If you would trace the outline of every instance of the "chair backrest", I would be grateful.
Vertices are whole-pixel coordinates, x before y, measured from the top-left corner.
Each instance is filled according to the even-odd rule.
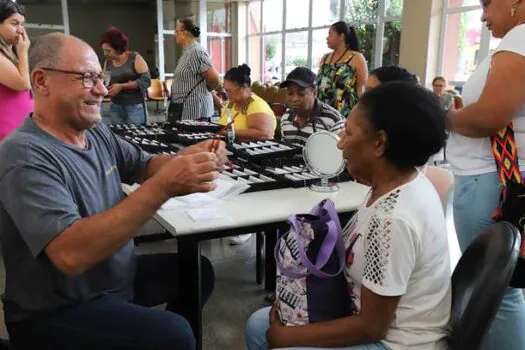
[[[169,98],[171,98],[171,94],[173,82],[173,79],[171,78],[165,80],[164,85],[166,96]]]
[[[265,97],[265,101],[269,104],[273,103],[277,95],[279,89],[278,88],[274,86],[269,86],[271,87],[267,87]]]
[[[148,98],[153,99],[157,98],[157,99],[166,97],[165,96],[164,89],[163,85],[159,79],[152,79],[151,82],[150,86],[147,90],[147,94]]]
[[[440,198],[445,216],[447,213],[447,208],[451,197],[450,195],[454,188],[454,177],[452,173],[448,170],[439,167],[433,166],[427,166],[426,169],[426,175],[438,193]]]
[[[479,349],[486,333],[491,325],[505,293],[509,285],[519,254],[519,248],[521,240],[518,228],[507,222],[499,222],[488,227],[474,239],[460,259],[452,277],[452,306],[449,324],[451,333],[448,339],[449,349],[453,350],[466,349]]]
[[[262,85],[256,85],[252,87],[252,92],[256,94],[258,96],[264,99],[266,92],[266,87]]]

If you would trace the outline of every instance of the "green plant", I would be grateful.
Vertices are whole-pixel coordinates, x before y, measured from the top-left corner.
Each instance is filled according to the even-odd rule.
[[[303,67],[307,66],[307,59],[302,57],[295,57],[292,61],[293,65],[297,67],[299,66],[303,66]]]
[[[268,41],[265,46],[266,60],[268,61],[272,59],[275,55],[277,50],[275,42],[271,41]]]

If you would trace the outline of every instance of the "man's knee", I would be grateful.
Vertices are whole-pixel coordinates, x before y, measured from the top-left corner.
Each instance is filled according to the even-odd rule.
[[[176,349],[187,350],[195,349],[196,343],[192,329],[188,321],[183,317],[177,314],[166,311],[166,316],[162,323],[157,325],[158,327],[155,335],[155,339],[150,339],[150,344],[152,345],[152,349],[161,350],[172,350]]]

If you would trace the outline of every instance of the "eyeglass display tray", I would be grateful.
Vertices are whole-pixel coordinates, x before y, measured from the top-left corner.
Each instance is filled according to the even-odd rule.
[[[309,186],[320,181],[321,177],[309,170],[303,163],[302,165],[295,165],[272,167],[265,167],[264,172],[276,178],[277,180],[287,184],[287,187],[300,188]],[[344,182],[352,180],[351,176],[345,170],[337,176],[330,179],[331,182]]]
[[[274,177],[270,175],[262,173],[258,169],[254,168],[247,168],[244,164],[240,163],[240,164],[233,163],[223,171],[222,174],[227,176],[234,180],[242,182],[250,185],[250,188],[245,192],[251,192],[271,190],[289,187],[288,185],[279,181]]]
[[[157,154],[175,154],[177,150],[165,143],[160,141],[146,138],[141,138],[136,136],[126,135],[121,136],[126,140],[137,145],[142,149],[147,152]]]
[[[115,133],[121,135],[127,135],[129,136],[143,138],[160,141],[168,143],[176,142],[176,136],[172,134],[168,131],[163,128],[160,124],[154,124],[147,126],[128,125],[124,124],[110,125],[110,129]]]
[[[283,158],[291,158],[301,153],[301,149],[295,146],[274,141],[269,140],[267,141],[249,141],[245,142],[235,141],[232,145],[228,145],[228,149],[234,153],[237,156],[250,162],[253,162],[261,164],[265,164],[268,162],[274,162],[278,159]]]
[[[183,133],[173,134],[173,136],[178,140],[175,142],[178,142],[182,144],[187,146],[199,143],[200,142],[210,139],[218,138],[222,140],[226,139],[225,138],[224,136],[217,136],[216,134],[209,132],[204,132],[200,133]]]
[[[217,133],[221,128],[222,126],[218,124],[206,121],[186,120],[180,120],[182,121],[177,121],[166,124],[165,127],[169,129],[175,128],[182,132],[199,132],[197,133],[206,132]]]

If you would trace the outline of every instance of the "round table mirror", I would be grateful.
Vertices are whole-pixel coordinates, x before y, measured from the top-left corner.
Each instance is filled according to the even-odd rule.
[[[345,165],[343,157],[342,150],[338,149],[337,145],[339,138],[336,134],[326,131],[320,131],[311,135],[307,140],[303,150],[303,154],[306,165],[312,172],[321,178],[320,182],[310,186],[310,189],[320,192],[336,192],[340,187],[335,183],[330,182],[329,179],[333,178],[340,174],[344,169]]]

